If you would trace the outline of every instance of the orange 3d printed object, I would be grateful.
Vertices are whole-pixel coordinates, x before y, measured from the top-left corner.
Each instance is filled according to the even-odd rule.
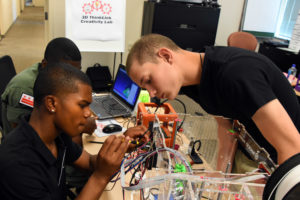
[[[143,125],[148,128],[150,124],[152,124],[155,120],[155,115],[157,115],[157,117],[161,123],[161,128],[164,133],[165,137],[165,142],[167,147],[173,148],[176,133],[178,116],[172,106],[168,103],[163,103],[163,104],[159,106],[159,110],[158,109],[158,105],[154,103],[139,103],[138,105],[137,118],[137,125]],[[153,112],[150,111],[155,109],[159,111],[157,113]]]

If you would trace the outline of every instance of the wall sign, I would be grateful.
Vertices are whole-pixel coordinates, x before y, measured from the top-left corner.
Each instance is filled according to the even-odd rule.
[[[66,36],[74,41],[79,47],[81,51],[95,51],[118,52],[123,52],[125,44],[125,14],[126,0],[66,0]]]

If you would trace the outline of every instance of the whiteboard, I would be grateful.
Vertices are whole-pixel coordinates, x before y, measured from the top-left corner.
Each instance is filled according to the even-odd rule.
[[[66,0],[65,15],[66,13],[66,37],[71,39],[78,47],[82,52],[124,52],[125,48],[125,30],[126,8],[126,0]]]
[[[281,3],[281,0],[246,0],[245,5],[243,24],[242,29],[248,31],[264,32],[275,33],[276,29],[279,11]]]

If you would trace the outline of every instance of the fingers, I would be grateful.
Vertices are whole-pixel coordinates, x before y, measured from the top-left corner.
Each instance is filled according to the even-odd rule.
[[[114,135],[112,135],[108,137],[105,141],[100,150],[103,154],[107,154],[109,151],[109,149],[111,145],[115,139],[117,137]]]
[[[118,137],[114,135],[112,135],[107,138],[103,145],[98,154],[96,169],[95,169],[100,176],[109,178],[110,179],[113,174],[120,168],[120,165],[129,145],[129,137],[122,136]]]
[[[144,134],[147,129],[145,126],[138,126],[130,128],[124,133],[125,136],[129,136],[129,137],[134,139],[137,138],[138,138]]]
[[[127,137],[126,139],[125,136],[122,135],[122,136],[117,137],[113,142],[110,147],[111,148],[110,151],[113,152],[120,152],[121,147],[124,147],[124,145],[127,146],[129,142],[129,138]]]
[[[150,139],[149,134],[150,136],[150,131],[148,131],[144,136],[145,141],[149,141]]]
[[[101,152],[111,155],[112,154],[115,152],[119,152],[126,151],[129,145],[129,137],[121,136],[117,137],[114,135],[110,136],[109,136],[104,143],[101,149]]]
[[[114,165],[119,167],[124,156],[127,151],[130,142],[129,137],[119,136],[121,137],[117,137],[113,138],[113,140],[110,144],[108,149],[107,150],[106,155],[109,156],[110,161],[114,163]]]
[[[90,134],[92,134],[97,127],[96,122],[94,117],[90,116],[91,117],[88,117],[86,122],[85,127],[83,131],[84,132]]]
[[[121,160],[123,159],[124,155],[127,151],[128,147],[129,149],[130,141],[128,137],[125,137],[124,140],[119,147],[115,152],[116,152],[116,156],[118,156],[118,160],[122,161]]]

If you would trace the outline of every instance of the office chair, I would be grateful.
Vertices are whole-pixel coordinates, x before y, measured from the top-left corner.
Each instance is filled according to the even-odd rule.
[[[1,109],[2,104],[1,100],[1,96],[4,91],[6,87],[6,86],[9,82],[16,74],[15,68],[12,60],[10,56],[6,55],[0,58],[0,128],[4,127],[3,126],[2,121],[2,107]]]
[[[245,32],[234,32],[230,34],[227,40],[227,45],[231,47],[236,47],[245,49],[253,51],[255,51],[256,48],[258,43],[256,37],[253,35],[249,33]]]
[[[300,193],[300,153],[293,156],[280,165],[272,174],[268,180],[264,189],[263,198],[263,200],[292,199],[299,199]]]

